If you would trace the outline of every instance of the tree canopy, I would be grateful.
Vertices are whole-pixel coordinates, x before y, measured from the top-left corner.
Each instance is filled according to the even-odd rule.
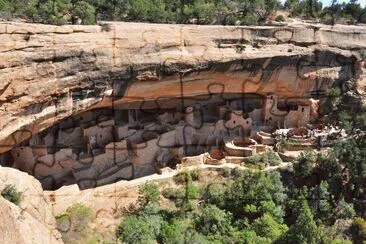
[[[288,0],[283,4],[278,0],[259,0],[255,1],[251,0],[0,0],[0,10],[6,18],[22,17],[29,21],[41,22],[52,24],[95,24],[99,20],[111,20],[134,21],[160,23],[184,23],[207,24],[242,25],[254,25],[263,24],[275,14],[277,10],[283,10],[289,12],[292,17],[296,17],[309,19],[314,18],[321,18],[325,23],[334,24],[340,19],[346,19],[352,23],[366,23],[366,8],[362,8],[358,1],[352,0],[347,3],[339,3],[334,0],[331,6],[323,8],[321,1],[317,0]],[[276,20],[284,20],[283,15],[280,15]]]

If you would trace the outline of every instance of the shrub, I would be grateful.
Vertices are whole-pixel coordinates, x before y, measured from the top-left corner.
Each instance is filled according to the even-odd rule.
[[[244,175],[244,170],[243,170],[238,167],[235,167],[237,168],[232,169],[231,174],[232,172],[232,175],[236,178],[238,178]]]
[[[160,197],[160,193],[158,188],[156,185],[149,183],[147,183],[140,187],[139,188],[139,193],[138,202],[140,207],[144,207],[151,203],[156,203],[158,202]]]
[[[176,199],[177,197],[177,191],[175,189],[171,188],[165,188],[162,192],[162,194],[165,198],[170,199]]]
[[[154,231],[154,230],[151,225],[147,222],[145,218],[133,215],[126,218],[117,229],[117,237],[122,241],[125,243],[154,243],[153,241],[156,237]]]
[[[226,192],[226,188],[225,186],[221,184],[213,183],[214,184],[207,185],[203,190],[201,196],[202,194],[202,199],[203,199],[205,203],[213,204],[219,207],[223,207],[225,202]]]
[[[280,22],[284,22],[285,21],[285,17],[282,15],[278,15],[275,19],[275,21]]]
[[[259,22],[258,17],[256,14],[250,13],[248,15],[247,13],[241,21],[241,24],[244,25],[258,25]]]
[[[198,181],[200,179],[201,175],[201,170],[197,168],[198,169],[195,169],[189,172],[193,181]]]
[[[227,178],[228,177],[230,176],[232,172],[231,168],[227,167],[225,167],[221,169],[221,174],[222,176]]]
[[[176,175],[175,175],[173,179],[176,184],[184,184],[189,181],[191,180],[191,176],[189,172],[185,171],[184,172],[180,172]]]
[[[266,153],[259,154],[249,157],[245,159],[245,163],[249,165],[248,166],[252,165],[253,166],[251,167],[256,166],[255,168],[257,168],[261,169],[266,167],[267,166],[276,166],[280,164],[281,162],[281,160],[277,154],[273,152],[264,152]]]
[[[60,215],[56,216],[57,227],[61,232],[63,241],[66,243],[86,243],[91,237],[95,238],[93,230],[89,227],[89,223],[93,221],[94,218],[93,211],[89,208],[83,205],[84,204],[77,203],[68,208],[65,212]]]
[[[333,87],[333,88],[328,89],[326,93],[326,96],[333,102],[331,103],[336,103],[340,98],[342,94],[342,93],[341,89],[337,87]]]
[[[353,222],[351,229],[353,233],[355,243],[360,243],[363,241],[361,240],[366,240],[366,220],[360,217],[356,217]]]
[[[3,189],[1,193],[2,197],[11,202],[17,205],[20,203],[21,198],[22,194],[18,191],[14,185],[6,185],[4,189]]]

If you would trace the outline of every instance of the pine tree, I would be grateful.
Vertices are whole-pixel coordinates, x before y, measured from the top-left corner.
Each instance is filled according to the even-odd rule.
[[[301,198],[297,204],[296,203],[297,217],[295,223],[291,225],[286,239],[290,243],[302,243],[306,244],[319,243],[321,235],[319,230],[313,218],[313,215],[306,199],[302,195]]]

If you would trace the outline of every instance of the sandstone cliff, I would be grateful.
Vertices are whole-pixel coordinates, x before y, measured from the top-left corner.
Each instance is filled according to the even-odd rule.
[[[0,152],[6,151],[13,146],[66,117],[94,107],[107,106],[171,97],[191,96],[210,93],[237,92],[266,94],[274,92],[280,96],[297,99],[310,98],[313,94],[322,93],[335,82],[343,82],[353,79],[359,79],[359,92],[364,92],[365,77],[363,60],[366,43],[366,27],[348,26],[317,26],[301,24],[294,24],[284,27],[237,27],[174,25],[123,23],[106,23],[101,26],[53,26],[32,24],[1,22],[0,30]]]
[[[8,184],[14,185],[22,195],[21,200],[18,206],[0,197],[0,213],[1,217],[0,226],[0,236],[1,242],[5,244],[16,243],[62,243],[61,236],[57,229],[54,217],[52,213],[51,206],[44,197],[42,188],[39,182],[33,177],[14,169],[0,167],[0,191]]]

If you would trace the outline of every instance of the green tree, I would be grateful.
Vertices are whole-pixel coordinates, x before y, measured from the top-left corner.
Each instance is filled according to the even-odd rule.
[[[332,218],[334,222],[338,219],[352,219],[355,215],[355,211],[353,207],[353,204],[348,203],[342,198],[337,204],[335,208],[333,209],[333,213]]]
[[[183,229],[181,221],[175,219],[170,223],[166,221],[162,224],[162,227],[160,239],[162,240],[162,243],[167,243],[184,244],[185,242],[184,227]]]
[[[364,242],[366,239],[366,221],[364,218],[360,217],[356,217],[353,222],[352,225],[351,230],[353,235],[353,239],[354,243],[364,243]]]
[[[157,22],[165,22],[166,18],[165,7],[164,1],[162,0],[130,0],[129,18],[140,21]]]
[[[308,204],[307,200],[302,196],[296,205],[296,220],[294,224],[290,226],[286,240],[291,243],[295,243],[312,244],[319,243],[321,234],[313,218],[313,216]]]
[[[203,209],[201,214],[199,215],[195,221],[195,225],[197,230],[201,233],[205,235],[222,235],[226,234],[230,231],[231,221],[232,216],[229,212],[222,210],[217,207],[213,205],[206,205]]]
[[[50,24],[66,24],[71,18],[71,4],[69,0],[39,0],[37,6],[38,11],[38,15],[43,22]]]
[[[287,9],[291,14],[291,16],[300,16],[302,12],[303,11],[301,7],[300,2],[299,0],[287,0],[284,5],[285,9]]]
[[[85,24],[87,25],[94,24],[96,23],[95,12],[95,7],[86,1],[80,0],[72,0],[71,3],[72,3],[71,12],[72,17],[71,18],[73,24],[78,24],[77,20],[79,19],[81,20],[81,24]]]
[[[305,153],[301,153],[300,155],[295,161],[293,166],[295,171],[296,176],[302,178],[308,177],[312,175],[313,169],[314,168],[316,159],[314,153],[311,151],[306,151]]]
[[[213,2],[205,0],[195,0],[194,2],[192,14],[193,14],[193,17],[197,18],[197,22],[201,24],[211,24],[213,21],[214,16],[216,8]]]
[[[140,217],[132,215],[126,218],[117,229],[117,235],[122,242],[126,243],[130,243],[132,244],[139,243],[143,244],[148,243],[154,243],[155,238],[154,231],[146,220],[145,218]]]
[[[329,220],[332,208],[330,201],[329,184],[325,181],[321,181],[321,183],[313,188],[310,192],[309,197],[311,199],[310,204],[312,208],[315,219],[320,219],[325,222]]]
[[[29,17],[33,18],[35,14],[35,6],[37,2],[37,0],[26,0],[28,1],[22,0],[0,0],[0,9],[6,16],[10,18],[17,17]]]
[[[214,184],[210,184],[204,188],[202,195],[202,199],[203,199],[205,203],[212,204],[213,204],[219,207],[223,207],[225,203],[226,193],[226,188],[224,185],[220,184],[212,183]]]
[[[284,224],[280,223],[272,216],[266,213],[260,218],[255,220],[254,225],[253,223],[253,228],[257,235],[268,238],[272,241],[274,241],[278,239],[282,236],[288,231],[288,227]]]

